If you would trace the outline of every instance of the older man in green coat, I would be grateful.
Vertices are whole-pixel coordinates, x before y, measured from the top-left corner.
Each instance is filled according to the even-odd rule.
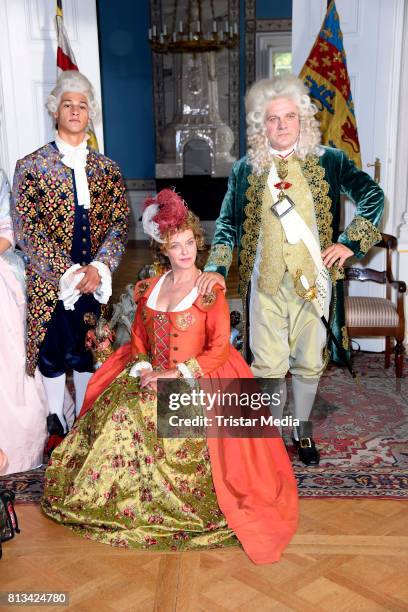
[[[384,207],[384,193],[370,176],[356,168],[343,151],[319,145],[321,138],[314,107],[302,82],[292,75],[256,82],[249,91],[246,100],[248,132],[248,154],[234,164],[215,230],[211,251],[203,274],[197,282],[200,292],[209,291],[217,281],[223,285],[232,260],[234,246],[238,248],[240,292],[246,306],[246,314],[249,324],[249,345],[254,376],[270,380],[270,389],[279,384],[282,398],[279,406],[274,409],[274,417],[281,418],[286,398],[285,375],[291,371],[294,400],[294,418],[301,422],[294,432],[294,439],[301,460],[308,465],[318,465],[320,456],[312,437],[310,417],[320,377],[328,361],[327,333],[317,311],[329,318],[334,334],[344,347],[348,348],[343,305],[343,264],[351,255],[361,259],[382,237],[378,229]],[[340,233],[341,193],[356,203],[355,215],[350,224]],[[332,357],[336,360],[340,359],[334,347]],[[311,295],[316,297],[313,303],[304,298]]]

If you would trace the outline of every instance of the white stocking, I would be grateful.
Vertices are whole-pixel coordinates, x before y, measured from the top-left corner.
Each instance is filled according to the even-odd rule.
[[[56,377],[47,377],[43,376],[43,380],[46,393],[47,401],[50,414],[57,414],[65,433],[67,430],[66,422],[63,413],[64,399],[66,375],[64,374]]]
[[[314,403],[319,382],[319,378],[312,378],[310,379],[293,375],[292,376],[292,385],[294,401],[294,412],[293,417],[301,422],[308,422]],[[295,426],[294,431],[294,437],[297,441],[299,438],[298,433]]]
[[[73,373],[73,379],[75,390],[75,406],[76,416],[78,416],[82,407],[83,402],[85,395],[86,389],[90,378],[92,377],[93,373],[89,372],[78,372],[74,370]]]

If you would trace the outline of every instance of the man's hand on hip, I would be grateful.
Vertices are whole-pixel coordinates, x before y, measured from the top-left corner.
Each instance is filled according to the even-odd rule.
[[[226,290],[226,285],[225,278],[220,274],[216,272],[205,272],[198,276],[196,281],[196,285],[198,289],[199,293],[203,295],[210,292],[216,284],[220,284],[223,289]]]
[[[339,268],[343,267],[345,261],[350,257],[354,255],[352,250],[346,246],[340,243],[336,243],[325,249],[322,253],[322,257],[324,265],[330,269],[335,262]]]
[[[75,274],[84,273],[85,275],[81,281],[76,287],[80,292],[82,294],[89,294],[94,293],[101,281],[101,277],[98,271],[95,266],[89,265],[80,268]]]

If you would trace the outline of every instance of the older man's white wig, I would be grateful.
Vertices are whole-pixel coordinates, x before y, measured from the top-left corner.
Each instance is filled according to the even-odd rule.
[[[285,98],[294,102],[298,109],[300,121],[300,132],[298,141],[296,145],[296,153],[302,160],[309,154],[321,155],[322,151],[320,147],[321,136],[318,123],[314,116],[317,112],[317,108],[311,101],[306,87],[301,80],[293,75],[283,75],[268,79],[263,79],[253,84],[247,92],[245,103],[246,109],[248,148],[248,161],[256,174],[260,174],[270,166],[271,160],[270,145],[266,134],[265,115],[268,104],[275,99]]]
[[[57,111],[61,101],[61,98],[64,93],[71,92],[82,93],[87,97],[89,109],[89,115],[92,120],[97,120],[100,115],[100,111],[98,103],[95,98],[94,90],[90,82],[80,71],[70,70],[61,73],[54,88],[47,98],[46,106],[50,114],[52,115]]]

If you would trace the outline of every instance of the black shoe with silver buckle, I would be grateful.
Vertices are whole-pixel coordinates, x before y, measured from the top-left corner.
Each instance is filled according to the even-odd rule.
[[[320,460],[320,454],[316,447],[313,439],[309,437],[302,437],[297,444],[297,450],[299,458],[305,465],[318,465]]]

